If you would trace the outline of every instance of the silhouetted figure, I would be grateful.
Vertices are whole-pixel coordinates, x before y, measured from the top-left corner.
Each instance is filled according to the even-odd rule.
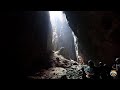
[[[107,65],[105,64],[103,65],[107,75],[107,79],[112,79],[111,75],[110,74],[111,68]]]
[[[94,66],[94,64],[90,59],[88,62],[88,66],[85,71],[86,73],[86,77],[89,79],[99,79],[99,75],[98,68]]]
[[[99,71],[100,79],[107,79],[108,78],[107,73],[107,71],[103,63],[101,62],[99,62]]]
[[[117,77],[116,75],[115,79],[120,79],[120,58],[116,58],[115,63],[114,65],[113,63],[112,69],[116,71],[117,73]]]

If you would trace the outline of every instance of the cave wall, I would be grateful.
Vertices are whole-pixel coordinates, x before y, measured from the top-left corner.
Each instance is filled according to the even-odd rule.
[[[96,54],[96,58],[98,58],[98,60],[102,61],[108,64],[112,64],[114,59],[120,56],[120,46],[119,48],[120,44],[120,19],[119,14],[111,11],[95,11],[97,12],[93,12],[91,13],[90,11],[91,16],[90,17],[90,23],[91,23],[89,28],[90,28],[89,36],[91,39],[93,45],[96,49],[95,50]]]
[[[120,17],[119,12],[111,11],[74,11],[68,12],[69,11],[65,12],[67,16],[67,18],[71,27],[79,39],[80,46],[81,45],[79,49],[82,53],[86,60],[86,61],[90,59],[91,59],[95,62],[103,61],[104,63],[111,64],[113,63],[113,61],[115,58],[120,56],[120,46],[119,48],[120,42]]]
[[[1,51],[3,55],[2,56],[4,60],[0,59],[5,62],[2,64],[4,65],[3,67],[7,69],[3,71],[7,71],[7,73],[11,73],[11,76],[17,77],[17,75],[22,77],[23,73],[25,74],[29,74],[28,73],[38,69],[47,67],[48,66],[48,62],[47,47],[47,38],[49,27],[49,19],[48,12],[46,11],[11,11],[7,12],[2,12],[0,17],[1,21],[0,21],[2,25],[1,26],[1,36],[0,34],[1,40]]]
[[[79,44],[79,51],[85,62],[89,61],[87,60],[94,57],[95,56],[93,52],[94,52],[90,39],[88,35],[88,29],[89,31],[88,24],[89,26],[88,21],[88,12],[86,11],[65,11],[67,19],[68,19],[69,23],[70,26],[75,34],[78,38]]]

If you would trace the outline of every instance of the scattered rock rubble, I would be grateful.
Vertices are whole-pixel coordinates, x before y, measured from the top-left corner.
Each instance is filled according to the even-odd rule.
[[[58,79],[62,77],[60,76],[66,75],[66,71],[67,73],[66,69],[59,67],[56,67],[52,68],[47,69],[49,70],[44,70],[41,75],[40,73],[36,74],[36,76],[31,76],[31,78],[36,79]]]
[[[53,52],[53,54],[51,58],[53,59],[51,59],[52,67],[46,70],[44,69],[39,72],[34,75],[36,76],[29,76],[29,78],[34,79],[61,79],[64,75],[66,78],[67,79],[82,79],[82,72],[81,68],[83,67],[84,68],[88,67],[84,65],[84,66],[77,62],[73,60],[69,60],[65,58],[61,55],[57,54],[60,52]],[[57,56],[59,59],[60,60],[56,60]]]

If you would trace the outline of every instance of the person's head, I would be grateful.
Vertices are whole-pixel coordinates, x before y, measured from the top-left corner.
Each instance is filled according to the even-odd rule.
[[[89,60],[88,63],[89,66],[92,67],[94,66],[94,62],[91,60]]]
[[[103,66],[104,64],[101,62],[99,62],[99,66]]]
[[[116,64],[120,64],[120,58],[116,58],[115,62]]]
[[[103,68],[109,69],[107,68],[111,67],[106,64],[102,65],[105,67]]]

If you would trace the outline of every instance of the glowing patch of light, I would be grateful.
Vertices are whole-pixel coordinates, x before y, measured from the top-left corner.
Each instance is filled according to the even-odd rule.
[[[78,43],[77,38],[74,33],[73,31],[72,33],[74,40],[74,42],[76,54],[77,60],[80,56],[79,57],[78,47]]]
[[[49,11],[51,21],[55,21],[57,17],[57,19],[59,19],[62,23],[63,19],[63,12],[61,11]]]

